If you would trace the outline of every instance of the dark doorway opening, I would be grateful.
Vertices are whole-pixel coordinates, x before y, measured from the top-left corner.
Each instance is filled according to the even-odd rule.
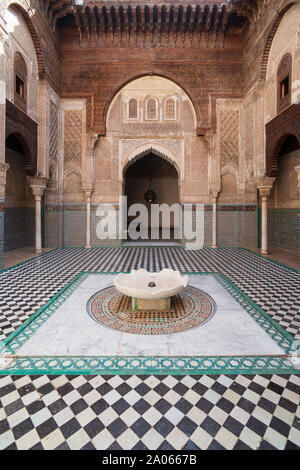
[[[167,224],[160,214],[158,225],[156,220],[151,216],[151,206],[154,204],[166,204],[169,208],[175,204],[179,204],[180,200],[179,195],[179,189],[178,174],[176,169],[172,163],[150,151],[148,154],[144,155],[128,165],[124,172],[123,193],[127,198],[127,206],[128,210],[133,204],[142,204],[148,209],[148,227],[146,239],[143,235],[136,240],[131,238],[128,232],[127,243],[134,243],[138,242],[147,243],[178,243],[182,240],[176,237],[176,229],[177,220],[172,211],[170,211],[170,229],[168,238],[166,238],[166,232]],[[131,222],[136,218],[127,214],[127,215],[124,220],[127,231]]]
[[[26,169],[26,156],[28,153],[26,146],[26,142],[16,134],[11,134],[6,138],[5,161],[9,166],[6,177],[5,197],[4,206],[4,251],[8,251],[28,246],[34,246],[34,231],[35,227],[34,216],[34,198],[31,189],[28,184],[27,178],[28,172]]]

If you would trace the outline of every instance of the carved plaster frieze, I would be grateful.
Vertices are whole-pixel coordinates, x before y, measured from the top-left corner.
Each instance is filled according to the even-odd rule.
[[[64,110],[80,110],[85,109],[86,105],[86,100],[73,100],[68,100],[62,99],[61,102],[61,109]]]
[[[216,100],[218,108],[219,107],[235,107],[239,108],[242,102],[242,100],[240,99],[221,99],[219,98]]]

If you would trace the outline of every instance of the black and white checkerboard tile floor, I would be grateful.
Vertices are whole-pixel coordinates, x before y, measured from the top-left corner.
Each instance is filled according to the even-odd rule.
[[[26,376],[0,376],[0,449],[7,449],[171,449],[295,449],[300,447],[300,422],[299,407],[300,377],[295,375],[251,376],[218,375],[188,376]],[[0,273],[0,340],[5,339],[81,271],[118,272],[141,267],[156,271],[166,266],[188,272],[222,272],[292,335],[299,339],[300,288],[300,274],[247,251],[237,249],[205,250],[190,252],[175,248],[151,248],[106,249],[71,249],[57,250]]]
[[[137,248],[109,249],[102,248],[89,250],[77,248],[52,251],[40,257],[0,273],[0,341],[4,339],[14,331],[36,311],[48,301],[80,272],[84,270],[110,272],[125,271],[142,267],[152,271],[157,271],[165,267],[173,268],[188,272],[222,272],[256,303],[260,306],[296,339],[300,339],[300,274],[245,250],[235,249],[205,249],[197,251],[186,251],[179,248]]]
[[[0,449],[59,449],[144,450],[253,449],[297,449],[300,441],[299,398],[300,386],[300,376],[240,376],[225,375],[181,376],[44,376],[8,376],[0,378]]]

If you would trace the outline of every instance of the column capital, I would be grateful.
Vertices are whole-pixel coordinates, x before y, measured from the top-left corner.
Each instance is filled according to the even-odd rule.
[[[215,148],[216,142],[215,138],[215,134],[205,134],[204,139],[204,141],[208,147],[209,150],[214,150]]]
[[[85,194],[86,200],[88,202],[90,202],[91,194],[92,196],[93,188],[91,187],[85,187],[82,189]]]
[[[272,187],[273,186],[264,186],[256,188],[259,190],[259,194],[261,198],[267,198],[270,194]]]
[[[6,175],[7,170],[9,169],[10,165],[4,162],[0,162],[0,177],[5,177]]]
[[[212,191],[211,189],[210,193],[213,199],[217,199],[219,192],[220,191]]]
[[[258,188],[261,187],[268,187],[268,186],[272,187],[275,180],[275,177],[262,176],[262,177],[257,178],[256,183]]]
[[[221,189],[221,187],[220,183],[211,183],[210,188],[210,193],[213,198],[217,198],[219,193]]]
[[[97,143],[98,138],[98,134],[92,134],[88,133],[90,134],[86,134],[86,151],[93,151],[96,141]]]
[[[37,176],[33,177],[32,176],[28,176],[28,181],[35,197],[40,197],[42,196],[47,184],[47,178],[41,176]]]
[[[273,186],[273,184],[275,180],[275,178],[271,177],[262,177],[257,180],[257,188],[259,191],[259,193],[262,198],[267,197],[268,197],[270,193]]]

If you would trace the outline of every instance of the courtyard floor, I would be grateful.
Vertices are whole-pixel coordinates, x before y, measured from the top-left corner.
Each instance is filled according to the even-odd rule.
[[[107,248],[54,250],[0,272],[0,449],[177,449],[298,449],[300,445],[300,372],[288,358],[292,342],[300,339],[300,273],[244,249],[206,249],[191,252],[178,248]],[[81,298],[84,304],[94,292],[97,277],[111,285],[114,273],[141,267],[154,271],[167,267],[189,273],[195,285],[203,275],[206,282],[205,291],[216,299],[217,311],[227,315],[235,329],[239,344],[235,347],[231,341],[217,341],[218,349],[203,348],[206,334],[221,338],[222,326],[217,323],[217,315],[199,328],[204,340],[197,345],[198,338],[179,333],[184,348],[176,350],[176,338],[169,336],[168,348],[158,356],[160,338],[133,351],[128,345],[132,336],[115,338],[117,347],[109,354],[109,345],[104,349],[88,349],[87,343],[80,345],[80,339],[75,323],[66,323],[66,312],[78,309],[78,314],[85,309],[78,307]],[[260,336],[263,349],[255,351],[254,338]],[[60,317],[64,320],[59,331],[54,330]],[[50,347],[57,340],[57,353]],[[238,325],[239,318],[244,320]]]

